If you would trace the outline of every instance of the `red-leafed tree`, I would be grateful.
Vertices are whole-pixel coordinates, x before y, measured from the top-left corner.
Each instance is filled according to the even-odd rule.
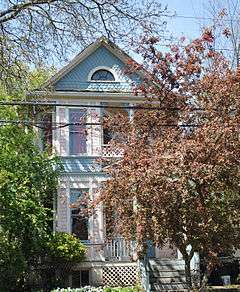
[[[121,113],[108,121],[109,125],[116,134],[112,145],[113,149],[120,148],[123,154],[122,158],[114,161],[106,168],[111,178],[105,184],[101,192],[100,199],[108,210],[114,210],[113,220],[108,220],[114,232],[122,234],[126,239],[137,240],[139,255],[144,254],[147,240],[152,240],[156,246],[160,247],[167,242],[179,249],[185,261],[186,278],[188,285],[192,286],[190,262],[195,252],[199,252],[207,259],[209,271],[216,264],[218,254],[227,250],[232,252],[239,246],[240,206],[239,184],[240,180],[240,131],[240,68],[232,72],[222,55],[211,50],[213,38],[211,30],[205,30],[202,37],[185,46],[183,41],[179,46],[173,46],[164,54],[157,49],[157,38],[144,39],[140,45],[139,51],[144,57],[144,67],[135,63],[129,64],[128,72],[133,73],[137,71],[144,76],[141,85],[137,87],[137,91],[143,98],[143,104],[135,110],[133,118],[129,121]]]

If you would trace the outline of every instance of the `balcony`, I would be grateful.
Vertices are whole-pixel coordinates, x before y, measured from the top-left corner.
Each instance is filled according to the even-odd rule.
[[[115,238],[111,240],[108,240],[105,244],[95,243],[88,243],[86,244],[87,248],[87,261],[91,260],[105,262],[133,262],[136,257],[136,247],[134,242],[127,242],[124,238],[118,237],[120,238]]]
[[[115,238],[111,240],[108,241],[105,246],[104,251],[105,256],[105,260],[110,261],[132,261],[134,257],[136,249],[135,247],[135,243],[133,241],[129,242],[127,242],[124,238],[118,237],[120,238]]]
[[[118,149],[114,148],[111,146],[107,144],[103,144],[101,150],[102,148],[102,157],[107,158],[121,158],[123,155],[123,151],[122,149]]]

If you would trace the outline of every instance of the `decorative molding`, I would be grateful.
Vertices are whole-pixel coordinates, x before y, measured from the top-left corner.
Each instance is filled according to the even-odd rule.
[[[75,98],[73,99],[81,98],[81,104],[82,102],[91,100],[91,102],[93,101],[97,101],[101,100],[105,101],[108,100],[110,101],[114,99],[118,102],[122,100],[127,100],[137,102],[142,102],[147,99],[145,97],[140,95],[136,96],[133,92],[107,92],[101,91],[97,92],[91,91],[92,92],[87,91],[81,92],[83,91],[56,91],[52,92],[48,91],[42,91],[44,90],[40,91],[35,91],[28,94],[28,96],[36,98],[43,98],[45,97],[49,99],[62,98]],[[69,104],[69,100],[66,100],[66,106],[70,105]]]

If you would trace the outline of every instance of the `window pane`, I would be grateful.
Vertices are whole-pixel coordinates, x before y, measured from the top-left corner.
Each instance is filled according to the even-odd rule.
[[[71,287],[74,288],[79,288],[81,286],[80,277],[80,271],[73,271],[71,275],[72,277],[72,282]]]
[[[110,71],[106,70],[99,70],[97,71],[92,75],[91,80],[102,81],[114,81],[115,79],[113,75]]]
[[[128,105],[129,104],[115,103],[102,103],[102,105],[111,106],[108,108],[107,106],[102,112],[102,117],[104,118],[113,117],[119,114],[124,117],[125,117],[127,121],[129,118],[129,114],[128,110],[123,107]],[[117,138],[115,133],[105,124],[103,124],[102,135],[103,138],[102,139],[103,144],[108,144],[112,139]],[[113,107],[116,106],[116,108]]]
[[[82,212],[78,209],[76,210],[72,211],[72,233],[78,237],[79,239],[84,240],[88,240],[88,218],[87,218],[79,212]],[[73,214],[74,211],[78,214]]]
[[[89,281],[89,270],[81,270],[81,285],[82,287],[87,286],[90,284]]]
[[[71,229],[72,233],[76,235],[79,239],[84,240],[88,240],[88,219],[84,213],[85,210],[87,206],[81,204],[81,198],[84,198],[86,194],[88,194],[89,190],[87,189],[71,189],[70,192],[70,204],[72,204],[76,203],[76,207],[71,208]]]
[[[83,154],[87,152],[87,146],[86,141],[87,143],[86,130],[86,110],[76,109],[70,110],[70,115],[69,120],[71,125],[69,127],[69,141],[70,145],[69,146],[69,150],[70,154]]]

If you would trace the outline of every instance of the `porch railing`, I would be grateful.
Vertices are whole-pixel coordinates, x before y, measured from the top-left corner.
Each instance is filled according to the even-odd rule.
[[[120,238],[115,238],[111,240],[107,241],[105,248],[105,258],[106,260],[119,261],[127,261],[131,260],[134,256],[135,250],[135,245],[133,241],[127,242],[124,238],[118,237]]]

